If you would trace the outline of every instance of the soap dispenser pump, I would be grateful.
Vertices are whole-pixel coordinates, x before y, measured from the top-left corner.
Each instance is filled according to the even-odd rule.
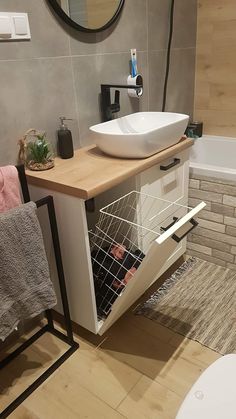
[[[69,120],[73,120],[68,118],[62,117],[60,117],[60,127],[58,131],[58,150],[59,156],[63,159],[65,159],[72,158],[74,154],[73,143],[71,131],[68,128],[64,121]]]

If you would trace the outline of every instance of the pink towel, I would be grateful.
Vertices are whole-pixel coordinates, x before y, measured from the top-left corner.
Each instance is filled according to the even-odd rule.
[[[8,210],[20,205],[22,203],[20,193],[20,187],[18,175],[18,172],[15,166],[4,166],[0,168],[0,213]]]

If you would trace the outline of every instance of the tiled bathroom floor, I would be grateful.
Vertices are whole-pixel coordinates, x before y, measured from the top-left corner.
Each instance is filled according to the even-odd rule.
[[[135,316],[131,309],[102,337],[92,335],[85,331],[79,330],[78,340],[81,348],[9,417],[19,419],[71,419],[78,418],[101,419],[125,418],[134,419],[174,419],[177,411],[185,395],[203,370],[220,356],[214,352],[169,330],[141,316]],[[35,344],[10,365],[1,372],[0,379],[0,410],[26,387],[65,350],[66,345],[51,335],[45,335]]]

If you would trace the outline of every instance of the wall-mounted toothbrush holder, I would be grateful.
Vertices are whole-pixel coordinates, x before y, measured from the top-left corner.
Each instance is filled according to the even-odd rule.
[[[127,84],[131,86],[134,85],[139,86],[140,84],[140,89],[131,89],[133,88],[128,89],[128,95],[131,97],[139,98],[142,96],[143,92],[143,79],[141,75],[139,74],[138,74],[134,77],[133,77],[130,75],[129,75],[127,80]]]

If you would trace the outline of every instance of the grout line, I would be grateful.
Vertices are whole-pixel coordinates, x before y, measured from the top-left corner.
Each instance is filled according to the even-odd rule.
[[[103,344],[106,340],[107,342],[108,336],[104,338],[92,351],[96,351],[100,349],[100,348]]]
[[[75,107],[77,124],[78,136],[78,141],[80,146],[82,146],[81,141],[81,135],[79,119],[79,99],[77,95],[75,78],[75,74],[72,54],[70,57],[71,68],[72,76],[73,91],[74,95]],[[69,45],[70,53],[71,55],[71,44]]]
[[[132,313],[134,313],[136,310],[141,304],[141,302],[139,303],[132,309]]]
[[[119,414],[120,413],[122,414],[124,413],[122,413],[117,410],[123,402],[129,395],[142,378],[146,375],[143,374],[139,372],[141,371],[139,371],[134,368],[137,372],[141,374],[141,375],[135,383],[130,389],[127,393],[118,404],[115,408]]]
[[[164,380],[162,381],[161,379],[160,382],[157,378],[153,380],[153,382],[159,385],[175,395],[176,396],[182,401],[184,400],[185,396],[185,395],[179,393],[171,387],[166,384]],[[191,385],[190,383],[189,390],[188,388],[186,395],[192,387],[193,385],[196,381],[196,378]],[[199,377],[201,375],[202,371],[200,371],[199,373]]]
[[[48,60],[56,60],[65,58],[86,57],[93,57],[111,55],[121,55],[125,54],[129,55],[130,54],[126,51],[121,51],[117,52],[104,52],[92,54],[63,55],[40,57],[36,57],[14,58],[0,60],[0,64],[2,62],[14,62],[27,61]],[[172,48],[173,52],[175,50],[188,50],[195,49],[194,45],[193,47],[177,48]],[[156,49],[150,50],[153,52],[162,52],[167,50],[167,48],[159,48],[161,49]],[[137,48],[137,52],[142,53],[148,53],[148,50],[138,50]]]
[[[76,120],[77,124],[77,128],[79,145],[81,146],[81,141],[80,137],[81,137],[80,133],[79,114],[79,105],[78,98],[76,92],[75,74],[74,69],[73,61],[71,51],[71,38],[68,34],[69,40],[69,46],[70,60],[72,79],[73,91],[75,104]]]
[[[5,62],[19,62],[43,60],[52,59],[62,59],[80,57],[90,57],[113,55],[121,55],[126,54],[127,56],[130,55],[127,51],[122,51],[118,52],[113,52],[101,53],[87,54],[71,55],[53,56],[33,57],[28,57],[16,59],[0,59],[0,63]],[[171,49],[174,51],[175,50],[191,50],[195,49],[194,45],[193,47],[175,48]],[[160,49],[151,50],[151,52],[163,52],[167,50],[168,49],[164,48]],[[138,53],[147,53],[150,51],[146,50],[137,50]]]
[[[171,48],[172,51],[185,50],[192,50],[194,49],[195,51],[195,46],[191,46],[189,47],[175,47]],[[159,49],[152,49],[151,52],[163,52],[167,51],[167,48],[163,48]]]
[[[33,57],[28,57],[16,59],[0,59],[0,63],[3,62],[12,62],[31,61],[38,60],[57,59],[73,58],[78,57],[91,57],[113,55],[121,55],[125,54],[128,56],[131,54],[126,51],[122,51],[118,52],[114,52],[87,54],[70,55],[54,56]],[[148,52],[145,50],[137,50],[137,52],[142,53]]]

